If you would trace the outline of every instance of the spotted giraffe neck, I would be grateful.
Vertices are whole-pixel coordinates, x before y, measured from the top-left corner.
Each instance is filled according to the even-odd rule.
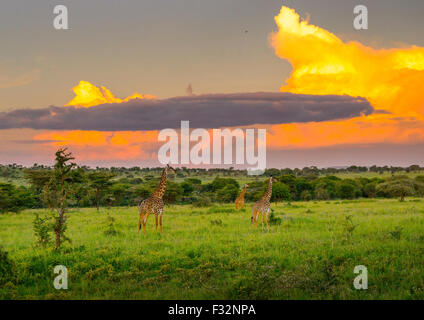
[[[162,198],[164,194],[166,189],[167,175],[167,168],[164,168],[162,174],[160,182],[157,188],[153,194],[152,197],[158,198]]]
[[[272,176],[269,180],[266,192],[265,193],[262,198],[264,200],[268,202],[269,202],[272,194]]]
[[[247,190],[247,188],[245,185],[240,195],[241,196],[243,197],[245,194]]]

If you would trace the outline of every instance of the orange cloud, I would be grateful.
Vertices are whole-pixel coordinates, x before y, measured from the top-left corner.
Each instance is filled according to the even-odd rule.
[[[275,20],[279,30],[270,35],[270,42],[278,56],[289,61],[294,69],[280,90],[284,92],[325,95],[329,94],[359,96],[367,98],[375,108],[389,111],[392,114],[376,114],[346,120],[336,121],[285,124],[269,126],[267,137],[268,149],[283,149],[317,148],[337,145],[391,143],[399,144],[424,142],[424,93],[421,89],[424,78],[424,48],[413,46],[405,48],[383,49],[375,49],[354,41],[345,43],[333,33],[301,19],[295,10],[283,6]],[[81,158],[90,160],[154,158],[157,147],[157,131],[135,132],[60,131],[37,135],[34,140],[54,140],[53,146],[70,146]],[[76,97],[67,104],[87,107],[102,103],[123,102],[133,98],[153,98],[152,96],[136,94],[124,99],[116,98],[107,88],[94,86],[87,82],[82,81],[74,90]]]
[[[366,97],[376,108],[384,109],[400,115],[417,116],[422,117],[424,110],[424,94],[420,89],[424,80],[424,48],[413,46],[408,48],[390,49],[373,49],[355,41],[345,43],[331,32],[310,24],[307,20],[302,20],[294,10],[283,6],[279,15],[274,18],[279,31],[270,35],[270,41],[277,55],[291,63],[293,70],[286,84],[281,87],[281,91],[306,94],[330,94],[358,96]]]
[[[88,131],[75,130],[71,131],[61,131],[45,132],[34,136],[33,140],[42,142],[47,141],[46,143],[54,149],[61,147],[69,147],[75,154],[79,160],[128,160],[151,159],[154,153],[158,148],[157,143],[157,131],[140,131],[132,132],[122,131],[118,132]]]
[[[389,111],[392,115],[375,115],[347,120],[316,123],[275,125],[272,128],[268,143],[272,147],[303,148],[355,143],[403,143],[424,141],[424,93],[421,89],[424,78],[424,48],[413,46],[406,48],[384,49],[375,49],[354,41],[346,43],[327,30],[310,24],[308,20],[303,20],[293,9],[283,6],[275,20],[279,31],[270,35],[270,42],[278,56],[289,61],[294,69],[280,90],[284,92],[325,95],[329,94],[359,96],[367,98],[375,108]]]
[[[110,103],[119,103],[126,102],[133,99],[155,99],[156,97],[152,95],[147,94],[143,95],[139,93],[135,93],[132,95],[123,99],[117,98],[110,90],[103,86],[98,87],[86,81],[80,81],[79,84],[72,89],[76,96],[65,106],[76,106],[89,107],[101,104]]]

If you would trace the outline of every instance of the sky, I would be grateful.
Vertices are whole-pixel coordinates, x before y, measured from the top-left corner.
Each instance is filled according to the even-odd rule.
[[[55,148],[66,145],[74,153],[79,163],[108,166],[157,165],[157,131],[181,120],[190,120],[200,126],[207,127],[202,119],[215,119],[214,126],[260,126],[267,128],[267,152],[268,166],[283,167],[358,165],[397,165],[424,164],[424,94],[420,93],[424,77],[423,2],[419,0],[398,1],[394,0],[347,1],[327,0],[259,1],[255,0],[209,1],[190,0],[136,1],[90,0],[37,1],[3,0],[0,6],[0,113],[0,163],[17,163],[27,165],[35,163],[51,163]],[[53,7],[57,4],[67,5],[69,12],[69,30],[54,30],[53,25]],[[358,31],[353,28],[353,7],[358,4],[367,5],[369,13],[369,29]],[[202,105],[201,111],[195,113],[191,107]],[[90,92],[90,100],[83,99],[84,92]]]

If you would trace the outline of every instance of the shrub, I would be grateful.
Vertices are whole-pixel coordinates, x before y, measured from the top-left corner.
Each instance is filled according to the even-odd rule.
[[[277,182],[273,184],[272,189],[272,196],[271,201],[278,201],[289,200],[291,199],[291,195],[289,187],[285,184],[280,182]]]
[[[35,217],[33,221],[33,228],[36,238],[36,243],[41,246],[45,247],[50,243],[51,239],[50,232],[52,231],[53,225],[52,217],[48,215],[40,216],[40,214],[39,213],[35,213]]]
[[[358,225],[359,224],[354,224],[352,218],[354,217],[351,215],[347,215],[343,223],[343,228],[346,240],[350,240],[352,236],[354,231]]]
[[[211,225],[222,226],[223,226],[223,223],[221,219],[215,219],[217,220],[212,220],[210,221]]]
[[[271,213],[269,217],[268,222],[271,225],[280,225],[281,223],[281,219],[280,217],[276,217],[274,213],[274,211],[275,210],[271,209]]]
[[[111,216],[110,217],[109,213],[106,219],[106,229],[104,232],[105,235],[109,236],[113,236],[119,234],[119,232],[116,227],[115,218]]]
[[[12,280],[14,276],[15,265],[12,260],[8,257],[8,253],[1,248],[3,247],[0,247],[0,285],[2,285]]]
[[[415,195],[415,186],[416,182],[409,178],[400,176],[396,177],[390,178],[387,182],[377,185],[376,190],[377,194],[381,196],[390,197],[399,197],[402,202],[406,196],[411,196]]]
[[[9,212],[14,212],[16,213],[24,209],[24,203],[22,195],[19,191],[14,185],[6,183],[0,183],[0,213]]]
[[[223,188],[219,190],[218,190],[216,195],[219,202],[231,202],[235,200],[238,195],[239,191],[239,188],[236,186],[232,184],[228,184]]]
[[[195,207],[199,208],[203,207],[207,207],[211,206],[212,203],[209,197],[204,196],[200,196],[202,197],[198,197],[195,201],[193,201],[192,205]]]
[[[400,240],[403,228],[399,226],[396,226],[394,230],[389,232],[389,233],[393,239]]]

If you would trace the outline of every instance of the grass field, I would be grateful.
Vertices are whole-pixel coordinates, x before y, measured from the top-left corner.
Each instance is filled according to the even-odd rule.
[[[163,234],[154,232],[154,217],[149,218],[146,237],[136,232],[138,219],[136,208],[84,209],[70,211],[68,235],[72,240],[58,252],[36,246],[32,226],[34,210],[20,213],[0,215],[0,242],[16,265],[15,279],[0,287],[0,298],[5,299],[424,299],[424,202],[420,199],[409,199],[403,203],[396,200],[370,200],[281,203],[272,205],[275,216],[281,219],[281,224],[271,226],[269,232],[250,226],[250,203],[243,212],[235,212],[231,205],[196,208],[178,205],[165,208]],[[69,290],[56,290],[53,286],[53,267],[60,264],[65,265],[69,273]],[[368,290],[356,290],[353,286],[355,265],[366,265],[369,277]],[[116,234],[109,232],[109,216],[113,217]]]

